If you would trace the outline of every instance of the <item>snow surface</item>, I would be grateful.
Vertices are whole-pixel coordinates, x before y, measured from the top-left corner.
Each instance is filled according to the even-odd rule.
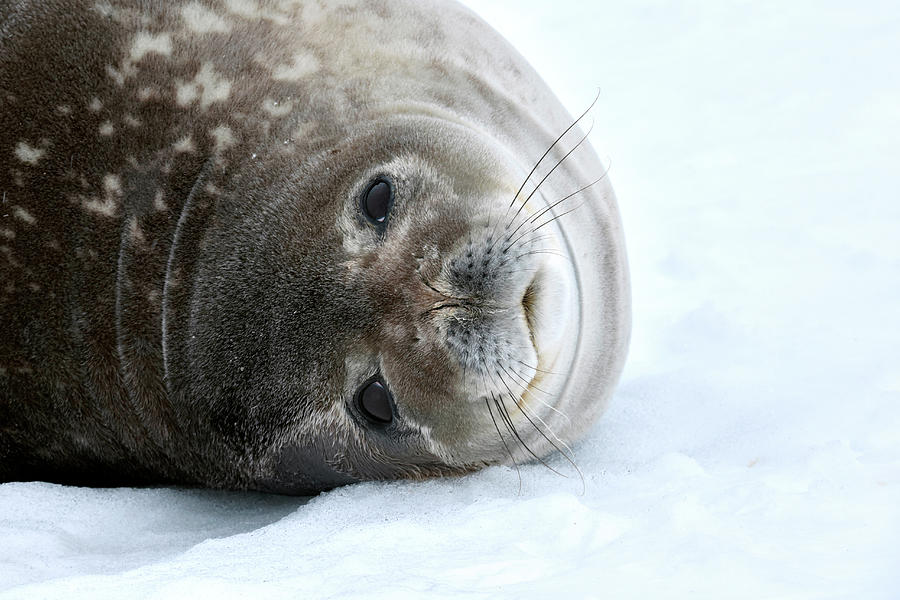
[[[583,477],[560,478],[539,465],[521,468],[522,492],[514,469],[495,468],[463,478],[422,483],[368,483],[337,490],[312,499],[168,489],[78,489],[40,483],[0,484],[0,597],[293,598],[602,598],[900,598],[900,136],[900,6],[895,2],[660,1],[610,2],[468,1],[510,39],[545,77],[574,114],[602,87],[592,139],[602,156],[609,156],[628,238],[634,289],[634,335],[629,363],[608,414],[576,450]]]

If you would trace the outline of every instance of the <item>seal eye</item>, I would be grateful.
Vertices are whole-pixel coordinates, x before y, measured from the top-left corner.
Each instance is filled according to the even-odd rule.
[[[368,219],[375,224],[378,225],[385,223],[390,207],[392,196],[390,183],[384,179],[375,179],[369,186],[362,199],[362,209]]]
[[[393,418],[393,413],[390,393],[381,381],[376,379],[369,382],[362,387],[357,394],[356,401],[360,410],[369,420],[379,424],[386,424],[391,422]]]

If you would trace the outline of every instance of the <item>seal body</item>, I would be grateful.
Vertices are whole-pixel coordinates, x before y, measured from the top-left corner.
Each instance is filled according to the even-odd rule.
[[[37,479],[83,484],[177,483],[307,494],[357,480],[445,475],[546,454],[579,436],[603,410],[625,360],[630,320],[626,259],[615,199],[598,160],[576,129],[552,143],[574,121],[523,59],[485,23],[456,3],[421,1],[233,1],[150,2],[51,0],[0,5],[0,480]]]

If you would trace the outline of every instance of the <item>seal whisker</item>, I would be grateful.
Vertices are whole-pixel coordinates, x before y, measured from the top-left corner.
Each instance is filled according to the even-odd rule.
[[[516,375],[524,383],[516,383],[522,388],[523,392],[528,391],[532,388],[544,394],[549,397],[551,397],[554,395],[536,386],[525,380],[513,370],[508,370],[501,365],[503,364],[497,363],[497,366],[508,376],[512,379],[512,375]],[[512,393],[511,389],[509,393]]]
[[[547,240],[553,240],[556,238],[551,234],[544,235],[533,237],[528,238],[527,240],[529,244],[535,245],[542,241]],[[499,253],[500,256],[506,256],[509,258],[515,259],[517,256],[508,257],[509,250],[513,247],[509,246],[504,248],[502,252]],[[545,250],[545,248],[539,247],[538,250]],[[525,234],[534,232],[530,230]],[[502,262],[501,265],[507,262]]]
[[[506,212],[502,220],[508,216],[508,213],[521,193],[525,186],[541,163],[553,149],[590,111],[595,105],[598,100],[602,90],[598,88],[597,93],[592,101],[586,109],[555,139],[536,162],[516,192],[507,208]],[[496,234],[496,228],[493,233]]]
[[[611,167],[611,160],[608,166],[607,166],[602,175],[590,183],[569,194],[563,198],[553,203],[533,216],[527,221],[530,223],[534,223],[545,214],[563,202],[576,195],[592,187],[604,179],[608,174]]]
[[[582,203],[558,215],[555,215],[551,218],[529,231],[524,232],[510,244],[510,248],[512,246],[522,238],[530,234],[533,234],[546,225],[576,210],[585,204]]]
[[[558,474],[562,475],[548,465],[539,457],[533,452],[519,435],[508,412],[505,408],[505,403],[503,403],[504,411],[510,427],[522,445],[530,454],[536,458],[543,464]],[[499,371],[495,371],[498,378],[503,385],[507,390],[512,401],[522,411],[516,398],[523,399],[513,392],[506,381],[503,376]],[[561,452],[561,450],[550,440],[544,434],[523,411],[523,414],[532,426],[555,448]],[[497,366],[505,372],[507,371],[498,363]],[[499,396],[502,403],[502,393]]]
[[[529,387],[520,385],[522,384],[516,384],[523,388],[523,393],[521,399],[524,401],[520,403],[516,403],[520,408],[525,405],[524,400],[524,394],[526,393],[530,395],[534,399],[540,401],[534,394]],[[559,439],[555,434],[551,428],[535,413],[533,414],[553,435]],[[521,378],[514,370],[508,371],[501,366],[503,365],[498,365],[503,371],[507,376],[514,375],[518,376],[521,380]],[[570,448],[566,444],[566,449],[572,452]],[[558,440],[562,443],[565,444],[562,440]],[[500,380],[503,380],[502,375]],[[547,441],[552,444],[550,440]],[[506,383],[504,380],[504,386]],[[508,391],[509,389],[508,385],[507,387]],[[534,423],[531,424],[534,426]],[[510,392],[512,394],[511,389]],[[556,449],[559,450],[559,448]],[[527,419],[527,414],[526,417]],[[573,455],[574,457],[574,452]]]
[[[533,243],[547,239],[556,239],[554,238],[556,237],[551,234],[546,234],[541,236],[533,238],[532,237],[530,241]]]
[[[514,262],[526,256],[537,254],[546,254],[558,257],[566,260],[572,263],[572,258],[554,250],[543,249],[541,250],[532,250],[514,255],[498,263],[498,268],[504,266],[510,262]]]
[[[524,443],[511,420],[507,411],[503,409],[498,401],[498,397],[502,398],[502,394],[498,392],[496,395],[492,390],[491,394],[491,398],[498,411],[498,415],[507,429],[518,442],[520,446],[524,448],[527,452],[531,453],[531,450]]]
[[[545,422],[535,413],[534,415],[544,426],[565,448],[569,454],[568,454],[561,448],[543,432],[525,411],[522,403],[514,402],[519,410],[537,432],[556,450],[565,457],[568,462],[581,474],[580,470],[574,460],[574,453],[571,448],[556,436],[551,427]],[[512,399],[514,395],[506,383],[502,376],[498,372],[498,375],[508,390]],[[567,477],[546,464],[543,460],[540,462],[558,474]]]
[[[532,455],[536,459],[541,460],[528,446],[521,437],[516,428],[502,400],[503,394],[498,392],[496,395],[492,391],[491,397],[498,412],[498,415],[508,430],[518,442],[519,446],[523,448],[527,453]]]
[[[597,179],[549,205],[531,218],[525,217],[514,230],[508,233],[506,237],[507,244],[501,252],[504,254],[516,243],[509,240],[526,224],[532,224],[541,216],[563,202],[593,186],[605,178],[609,170],[608,166],[603,174]],[[591,130],[583,137],[575,147],[566,154],[542,180],[538,186],[539,187],[553,171],[557,167],[582,143],[586,140]],[[530,195],[507,225],[507,230],[511,227],[519,213],[531,197]],[[516,237],[516,241],[522,238],[525,234]],[[532,193],[536,192],[538,188],[535,188]],[[533,233],[535,229],[530,230]]]
[[[522,403],[514,401],[514,403],[523,415],[537,432],[556,450],[570,463],[579,475],[582,483],[582,493],[584,492],[585,482],[583,474],[575,461],[574,451],[564,441],[560,439],[549,425],[536,413],[532,413],[536,419],[540,422],[555,439],[560,442],[568,453],[561,448],[543,432],[531,418],[525,410],[526,406],[523,401]],[[499,378],[510,394],[511,399],[514,399],[515,395],[510,388],[501,374],[497,372]],[[542,460],[537,459],[555,473],[564,477],[568,477],[548,465]],[[523,446],[530,452],[530,448],[522,441]],[[509,374],[499,363],[498,365],[505,373]],[[527,388],[523,388],[527,392],[531,391]],[[531,398],[536,398],[533,394]],[[511,419],[507,413],[507,418]]]
[[[561,473],[546,462],[530,449],[530,448],[519,435],[506,408],[505,404],[502,399],[502,393],[499,397],[498,411],[502,411],[509,426],[522,446],[529,454],[540,462],[545,467],[556,474],[563,477],[568,478],[565,474]],[[543,433],[539,430],[538,428],[539,433]],[[495,404],[497,401],[495,398]]]
[[[529,391],[531,398],[542,405],[549,410],[550,410],[564,418],[567,422],[571,423],[571,419],[564,412],[545,402],[538,396],[534,394]]]
[[[584,476],[576,461],[574,452],[569,445],[559,438],[550,426],[535,412],[530,409],[523,403],[519,408],[532,425],[572,466],[578,474],[582,485],[582,495],[586,489],[586,484]],[[567,451],[564,451],[551,440],[533,423],[529,417],[528,413],[529,411],[563,447]]]
[[[563,375],[563,373],[549,370],[541,369],[535,366],[529,364],[521,360],[517,359],[515,361],[521,364],[527,368],[531,369],[534,371],[548,374],[557,375]]]
[[[489,402],[487,398],[485,398],[485,403],[488,409],[495,429],[503,445],[514,464],[518,477],[518,494],[521,494],[522,486],[521,472],[520,472],[518,464],[504,438],[498,426]]]
[[[561,158],[553,166],[543,177],[522,203],[507,225],[507,229],[515,220],[533,196],[544,183],[561,164],[586,141],[593,129],[594,123],[592,122],[588,130],[574,146]],[[513,232],[509,237],[516,232]]]
[[[498,410],[498,414],[508,430],[518,441],[520,445],[528,452],[533,455],[534,455],[530,448],[523,441],[515,427],[506,410],[501,409],[500,405],[497,401],[497,395],[502,399],[502,393],[498,391],[496,397],[493,389],[490,394],[493,401]],[[496,384],[496,380],[493,373],[488,372],[492,382]],[[512,396],[512,393],[508,386],[507,387],[501,378],[501,381]]]
[[[575,459],[575,454],[571,447],[554,432],[553,428],[542,419],[540,415],[531,408],[525,403],[520,404],[520,410],[526,411],[535,419],[542,424],[547,431],[552,435],[557,442],[562,445],[566,452],[557,447],[556,449],[565,456],[567,451],[570,456],[572,462],[574,463]],[[577,464],[573,465],[577,468]]]
[[[546,240],[553,240],[556,238],[551,234],[546,234],[544,235],[528,238],[529,243],[534,244]],[[507,247],[499,254],[503,255],[507,254],[509,250],[509,247]]]
[[[564,212],[554,216],[548,220],[542,223],[535,228],[532,233],[537,232],[538,230],[552,222],[565,216],[584,206],[584,203],[582,203]]]

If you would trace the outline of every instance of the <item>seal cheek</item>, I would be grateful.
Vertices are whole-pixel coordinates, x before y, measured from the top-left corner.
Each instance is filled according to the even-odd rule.
[[[330,452],[324,445],[318,446],[314,445],[310,447],[304,446],[289,446],[282,450],[280,456],[276,457],[274,472],[270,478],[263,478],[257,481],[254,487],[261,491],[293,495],[314,495],[320,492],[360,481],[355,478],[336,470],[326,462],[326,456],[334,453],[334,449]]]

